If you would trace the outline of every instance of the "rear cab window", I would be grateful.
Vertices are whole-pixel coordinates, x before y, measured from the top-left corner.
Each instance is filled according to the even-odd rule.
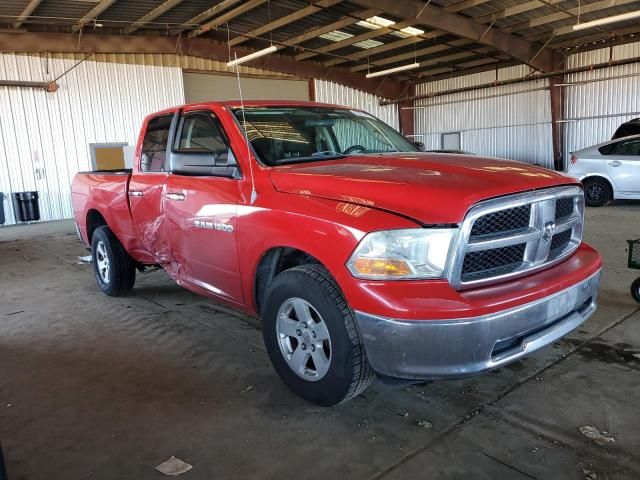
[[[139,169],[142,172],[164,172],[168,170],[167,161],[167,149],[173,114],[168,114],[155,117],[149,120],[143,141]]]

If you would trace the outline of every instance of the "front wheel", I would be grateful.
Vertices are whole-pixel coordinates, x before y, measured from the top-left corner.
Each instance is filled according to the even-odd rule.
[[[262,316],[262,329],[265,345],[273,366],[282,380],[294,393],[311,402],[324,406],[331,406],[350,399],[364,391],[371,382],[374,375],[358,333],[353,315],[337,285],[327,270],[319,265],[302,265],[282,272],[273,281],[268,290]]]
[[[134,287],[136,273],[135,264],[122,245],[107,226],[101,226],[95,230],[92,236],[92,263],[97,282],[102,291],[110,296],[116,297],[124,295]]]

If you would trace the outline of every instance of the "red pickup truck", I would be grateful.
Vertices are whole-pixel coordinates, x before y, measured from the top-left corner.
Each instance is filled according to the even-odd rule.
[[[146,117],[139,137],[133,171],[80,172],[73,181],[73,205],[80,238],[91,250],[97,283],[107,295],[120,296],[133,288],[137,270],[160,265],[180,285],[261,318],[267,351],[279,376],[298,395],[321,405],[332,405],[358,395],[377,375],[383,379],[424,380],[467,376],[505,365],[566,335],[595,311],[602,264],[600,255],[582,241],[584,206],[581,184],[564,175],[518,162],[469,156],[423,153],[389,126],[363,111],[316,102],[210,102],[173,108]]]

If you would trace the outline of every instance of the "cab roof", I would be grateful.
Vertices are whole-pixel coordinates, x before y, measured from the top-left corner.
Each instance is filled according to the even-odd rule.
[[[360,109],[340,105],[309,101],[275,100],[243,100],[235,99],[237,100],[215,101],[199,102],[180,105],[172,107],[150,114],[150,117],[156,116],[160,114],[174,112],[179,109],[184,108],[214,106],[222,106],[228,108],[241,108],[243,104],[246,107],[291,107],[295,106],[308,107],[319,107],[355,110],[360,110]]]

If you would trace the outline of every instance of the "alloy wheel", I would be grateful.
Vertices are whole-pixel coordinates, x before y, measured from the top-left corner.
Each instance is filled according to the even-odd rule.
[[[98,273],[103,283],[108,284],[110,280],[110,263],[109,259],[104,242],[99,241],[96,246],[96,261]]]
[[[318,311],[308,302],[300,298],[290,298],[281,305],[277,314],[276,331],[281,352],[289,367],[300,377],[309,381],[317,381],[324,377],[329,369],[331,361],[331,341],[329,332],[325,323]]]

